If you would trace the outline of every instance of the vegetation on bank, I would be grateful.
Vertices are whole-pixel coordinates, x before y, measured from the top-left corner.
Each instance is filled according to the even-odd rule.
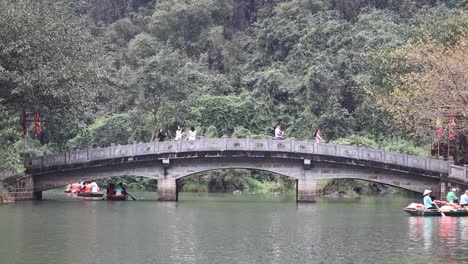
[[[83,1],[69,0],[19,1],[0,0],[0,162],[0,169],[22,170],[19,156],[58,152],[68,149],[154,140],[157,129],[163,129],[172,139],[177,126],[197,128],[198,135],[208,137],[271,137],[275,124],[281,120],[287,138],[310,140],[314,129],[320,128],[326,141],[344,144],[353,144],[418,155],[427,155],[434,134],[435,116],[457,115],[457,132],[466,131],[467,117],[466,43],[468,19],[466,1],[448,0],[435,1],[413,0],[390,1],[382,0],[285,0],[259,1],[209,0],[187,1],[165,0]],[[257,173],[241,181],[222,172],[213,172],[185,181],[182,187],[191,190],[225,191],[240,188],[269,192],[284,184],[267,174]],[[34,121],[22,122],[23,113],[30,119],[37,113],[41,116],[41,135],[35,135]],[[136,188],[146,185],[145,180],[127,183]],[[23,122],[26,138],[22,138]]]
[[[245,194],[280,195],[290,194],[296,192],[296,182],[294,179],[276,174],[238,169],[230,169],[210,172],[205,174],[196,175],[184,178],[177,182],[179,192],[186,192],[234,193],[238,191]],[[363,195],[375,195],[399,192],[405,192],[401,189],[361,180],[345,179],[334,179],[330,180],[317,180],[317,196],[321,196],[334,198],[351,197],[355,197]],[[157,181],[153,179],[141,177],[122,177],[120,178],[103,179],[96,181],[101,187],[105,187],[110,183],[115,183],[122,182],[129,191],[157,191]]]

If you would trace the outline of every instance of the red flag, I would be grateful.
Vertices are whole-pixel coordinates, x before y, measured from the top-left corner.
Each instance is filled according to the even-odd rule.
[[[437,116],[436,123],[436,132],[437,140],[440,140],[442,137],[444,133],[444,130],[442,125],[442,121],[439,116],[438,118]]]
[[[41,128],[40,117],[38,113],[36,113],[35,116],[34,120],[35,132],[36,136],[40,136],[41,132]]]
[[[21,122],[22,128],[22,136],[24,139],[27,135],[27,129],[28,121],[27,116],[25,112],[23,112],[22,115],[22,124]]]
[[[455,125],[454,116],[452,115],[450,115],[449,125],[448,132],[448,136],[449,140],[454,140],[456,138],[455,131],[454,132]]]

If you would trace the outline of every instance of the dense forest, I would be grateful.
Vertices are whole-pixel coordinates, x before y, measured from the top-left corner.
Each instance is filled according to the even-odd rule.
[[[287,138],[310,140],[315,129],[320,128],[325,141],[365,146],[428,156],[438,116],[447,125],[449,115],[456,115],[456,134],[468,131],[467,24],[467,1],[461,0],[137,0],[0,0],[0,168],[21,170],[20,156],[54,152],[77,148],[153,140],[157,131],[162,128],[173,139],[177,126],[196,127],[199,135],[207,137],[272,137],[275,123],[281,121]],[[222,190],[233,176],[222,172],[215,172],[222,175],[194,177]],[[41,133],[37,136],[34,121],[36,113],[40,119]],[[252,179],[267,180],[272,176],[256,173]]]

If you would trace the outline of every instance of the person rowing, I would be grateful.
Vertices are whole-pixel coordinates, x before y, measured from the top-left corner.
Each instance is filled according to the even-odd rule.
[[[434,209],[438,209],[436,203],[432,201],[431,197],[432,191],[427,189],[426,189],[423,194],[423,198],[424,208],[427,210]]]

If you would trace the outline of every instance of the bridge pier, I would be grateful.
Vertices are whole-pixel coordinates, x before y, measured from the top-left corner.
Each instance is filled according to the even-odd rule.
[[[161,201],[176,201],[178,200],[178,196],[176,180],[166,175],[167,176],[162,176],[158,177],[158,183],[157,181],[158,187],[158,200]]]
[[[307,179],[298,179],[296,183],[296,201],[299,202],[316,202],[316,180],[314,179],[309,179],[305,178]]]
[[[42,200],[42,191],[36,191],[38,192],[33,192],[33,200]]]

